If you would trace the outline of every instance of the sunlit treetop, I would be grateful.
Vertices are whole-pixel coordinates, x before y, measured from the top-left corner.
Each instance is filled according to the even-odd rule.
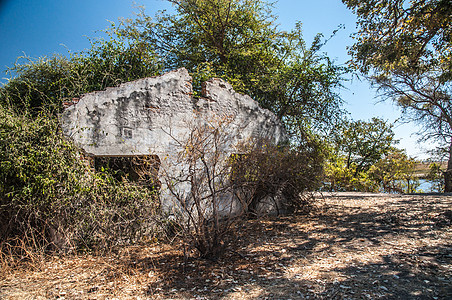
[[[355,57],[354,66],[367,74],[371,68],[375,68],[389,72],[396,69],[415,71],[433,67],[441,69],[442,80],[447,81],[451,79],[452,59],[452,2],[448,0],[418,0],[414,1],[392,0],[369,0],[365,1],[351,0],[342,1],[358,15],[358,33],[353,37],[357,40],[350,49],[350,53]]]

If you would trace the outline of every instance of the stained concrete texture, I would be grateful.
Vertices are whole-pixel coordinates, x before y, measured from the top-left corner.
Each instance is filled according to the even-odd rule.
[[[206,82],[203,90],[206,97],[196,98],[192,97],[192,80],[186,69],[182,68],[157,77],[144,78],[102,91],[89,93],[82,96],[78,102],[66,109],[62,115],[62,125],[64,134],[70,137],[87,152],[95,156],[121,156],[155,154],[166,156],[179,150],[176,141],[184,142],[194,122],[229,119],[228,129],[230,140],[226,150],[232,153],[238,144],[253,138],[265,138],[277,143],[285,139],[285,132],[283,126],[273,113],[260,107],[252,98],[235,92],[230,84],[220,79],[212,79]]]
[[[118,87],[108,88],[104,91],[93,92],[83,95],[78,102],[65,109],[61,117],[63,132],[88,153],[94,156],[127,156],[156,155],[168,162],[168,173],[176,173],[171,165],[176,165],[177,156],[183,149],[193,130],[201,124],[222,124],[227,135],[221,145],[221,150],[227,155],[238,152],[237,146],[252,140],[263,138],[277,144],[286,139],[284,127],[273,113],[260,107],[251,97],[235,92],[230,84],[220,79],[212,79],[204,83],[203,90],[204,97],[193,98],[192,79],[186,69],[182,68],[157,77],[146,78],[122,84]],[[178,166],[178,172],[187,168]]]

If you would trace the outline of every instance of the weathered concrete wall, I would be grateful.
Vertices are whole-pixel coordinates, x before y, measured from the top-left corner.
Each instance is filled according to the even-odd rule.
[[[80,146],[89,153],[95,156],[115,156],[155,154],[167,156],[179,150],[174,139],[182,141],[186,138],[190,129],[188,125],[198,118],[210,119],[227,117],[232,120],[229,124],[230,144],[226,146],[232,154],[236,145],[251,138],[267,137],[277,143],[285,138],[284,130],[280,122],[270,111],[260,108],[256,102],[248,96],[236,93],[229,84],[220,79],[213,79],[205,83],[205,98],[196,99],[192,97],[192,90],[191,79],[186,69],[181,68],[158,77],[146,78],[123,84],[119,87],[109,88],[104,91],[90,93],[82,96],[78,103],[67,108],[62,115],[62,125],[64,134],[70,137]]]
[[[286,139],[284,128],[274,114],[267,110],[260,108],[256,101],[247,96],[235,92],[230,84],[220,79],[212,79],[206,82],[203,89],[205,96],[198,99],[192,96],[192,80],[186,69],[181,68],[158,77],[146,78],[123,84],[121,86],[87,94],[81,97],[77,103],[67,108],[62,115],[62,126],[64,134],[72,139],[87,152],[95,156],[112,156],[157,155],[166,162],[162,167],[166,175],[176,177],[181,173],[188,171],[188,166],[183,164],[177,156],[183,149],[181,145],[185,144],[190,133],[199,124],[216,120],[227,119],[225,130],[227,137],[221,145],[221,151],[228,155],[238,152],[237,146],[254,138],[265,138],[276,143]],[[161,196],[164,206],[171,206],[166,198],[172,198],[167,189],[162,189]],[[181,182],[177,188],[190,197],[190,184]]]

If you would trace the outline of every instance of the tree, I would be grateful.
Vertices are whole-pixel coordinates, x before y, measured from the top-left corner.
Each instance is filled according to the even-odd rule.
[[[419,181],[415,176],[416,160],[407,156],[407,154],[402,150],[391,147],[383,157],[369,169],[369,176],[377,185],[381,191],[393,193],[414,193],[419,185]]]
[[[452,75],[452,6],[449,0],[418,0],[414,1],[384,0],[367,1],[343,0],[345,4],[357,14],[359,31],[355,36],[356,42],[350,49],[350,53],[353,57],[351,65],[367,77],[379,90],[383,96],[393,99],[402,109],[403,115],[407,121],[414,121],[422,125],[423,129],[421,136],[425,140],[435,140],[449,157],[448,167],[445,173],[445,192],[452,192],[452,108],[451,101],[452,89],[451,85]]]
[[[440,192],[444,191],[444,186],[443,171],[441,168],[441,164],[436,162],[434,162],[429,165],[429,171],[426,177],[427,181],[431,182],[431,191],[434,192]]]
[[[125,20],[121,35],[126,36],[132,40],[151,45],[166,70],[185,66],[194,78],[195,93],[200,94],[201,82],[213,77],[220,77],[231,83],[236,91],[248,94],[266,108],[271,110],[284,121],[289,131],[299,134],[304,131],[331,126],[341,115],[341,100],[335,90],[339,86],[344,69],[336,66],[324,55],[317,53],[323,43],[321,34],[316,37],[311,47],[307,47],[302,38],[301,23],[290,33],[281,31],[276,24],[276,17],[271,14],[271,5],[264,1],[238,0],[169,0],[175,5],[176,15],[158,14],[154,20],[142,11],[135,20]]]
[[[408,168],[405,168],[408,157],[402,155],[402,151],[393,147],[399,142],[394,139],[393,125],[381,119],[373,118],[369,121],[344,121],[340,129],[337,129],[332,139],[332,146],[331,155],[327,167],[326,172],[329,183],[329,188],[333,190],[344,190],[348,191],[353,190],[373,192],[382,190],[387,191],[393,191],[396,189],[391,189],[392,185],[395,181],[404,179],[401,174],[405,175],[404,171],[408,173]],[[382,179],[376,176],[376,170],[381,170]]]
[[[130,42],[121,37],[113,24],[108,32],[109,39],[91,39],[91,48],[80,52],[70,53],[68,57],[57,55],[50,57],[42,57],[35,60],[27,57],[22,58],[12,67],[8,71],[13,77],[0,88],[0,104],[10,106],[22,111],[32,109],[35,113],[43,108],[51,108],[61,109],[63,101],[92,91],[101,90],[111,86],[116,86],[124,82],[158,74],[160,69],[155,59],[154,54],[147,44]]]
[[[383,119],[373,118],[368,122],[360,120],[356,121],[345,121],[343,125],[343,130],[338,132],[335,136],[336,151],[346,157],[346,168],[350,169],[354,163],[354,176],[361,172],[366,171],[374,164],[383,157],[384,154],[398,141],[394,139],[394,133],[392,130],[393,124],[388,125]]]

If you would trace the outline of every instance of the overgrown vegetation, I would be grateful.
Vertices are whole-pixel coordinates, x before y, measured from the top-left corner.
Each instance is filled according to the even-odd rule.
[[[2,255],[24,254],[29,249],[40,252],[51,250],[71,251],[101,249],[136,241],[153,234],[154,218],[159,218],[158,184],[152,189],[132,184],[124,176],[90,168],[77,148],[60,133],[57,116],[66,101],[89,92],[182,67],[187,68],[194,81],[195,97],[200,95],[202,82],[213,77],[220,77],[231,83],[236,91],[250,95],[263,107],[272,111],[284,124],[290,136],[288,146],[274,145],[260,141],[245,145],[232,157],[225,157],[222,145],[226,145],[221,124],[192,127],[188,141],[179,141],[183,151],[180,155],[181,165],[189,166],[179,174],[165,174],[165,188],[160,193],[169,193],[177,204],[175,231],[179,229],[187,245],[198,250],[200,256],[212,258],[223,252],[229,240],[238,232],[236,226],[248,216],[257,216],[271,207],[278,212],[302,210],[311,204],[305,193],[318,189],[323,179],[325,159],[329,158],[326,173],[330,190],[345,190],[403,192],[415,191],[417,183],[413,175],[414,161],[394,146],[396,142],[390,125],[381,120],[343,122],[342,101],[337,93],[346,69],[335,65],[320,49],[326,41],[320,33],[309,46],[303,41],[301,22],[290,32],[281,31],[271,10],[273,6],[266,1],[236,0],[170,0],[175,6],[175,14],[159,13],[153,18],[141,11],[135,19],[123,21],[107,30],[108,39],[92,40],[91,49],[62,56],[21,61],[8,71],[14,76],[0,89],[0,218],[0,239]],[[388,69],[384,66],[380,75],[379,61],[360,60],[363,49],[358,46],[351,50],[355,55],[357,68],[366,73],[370,66],[375,68],[378,81],[393,97],[399,90],[387,84],[392,80],[412,78],[396,72],[388,77],[402,59]],[[433,107],[440,109],[449,97],[448,89],[450,70],[441,75],[437,86],[441,92],[434,95]],[[451,124],[434,117],[438,110],[428,108],[417,115],[419,120],[433,120],[443,127]],[[410,109],[422,102],[418,96],[410,94],[398,99],[400,105]],[[442,65],[434,55],[434,70],[415,73],[430,82]],[[363,28],[368,25],[363,19],[372,13],[365,12],[360,23]],[[437,171],[432,168],[432,180],[438,180]],[[322,141],[333,135],[330,146]],[[143,176],[150,181],[156,172]],[[357,6],[354,1],[346,1],[352,8]],[[431,53],[421,48],[420,56]],[[450,61],[450,50],[446,56],[446,66]],[[449,45],[441,38],[439,46]],[[441,138],[450,139],[445,133]]]
[[[172,199],[171,212],[179,227],[180,233],[185,243],[185,254],[194,249],[204,258],[216,258],[224,252],[228,245],[240,235],[240,228],[246,219],[266,214],[280,214],[309,209],[311,198],[309,192],[316,190],[320,185],[323,173],[323,158],[319,141],[311,140],[302,145],[303,151],[286,146],[277,146],[266,140],[249,141],[235,150],[236,154],[230,156],[231,136],[227,131],[230,120],[226,119],[205,120],[199,119],[193,124],[186,124],[190,130],[188,139],[183,141],[175,140],[181,150],[176,161],[170,161],[171,167],[163,165],[163,191],[166,200]]]
[[[80,52],[69,53],[68,57],[60,55],[35,59],[22,57],[7,71],[12,77],[0,90],[0,104],[14,109],[18,112],[25,110],[29,113],[38,114],[42,109],[56,113],[62,110],[63,102],[80,96],[85,93],[102,90],[112,86],[117,86],[122,83],[145,77],[157,75],[160,70],[159,66],[151,49],[146,44],[133,43],[123,38],[115,32],[115,27],[113,26],[107,31],[108,39],[91,39],[91,48]]]
[[[0,240],[0,248],[2,256],[27,258],[27,253],[43,253],[49,250],[69,252],[84,250],[103,250],[126,243],[140,241],[145,235],[152,234],[151,221],[156,215],[158,208],[158,200],[155,194],[149,190],[140,188],[129,183],[116,181],[109,173],[94,172],[83,158],[82,153],[61,135],[58,120],[43,113],[33,117],[27,114],[19,115],[7,108],[0,107]]]
[[[171,136],[181,149],[176,160],[167,162],[173,166],[163,165],[164,198],[172,202],[167,204],[180,229],[180,233],[185,243],[184,252],[196,249],[202,258],[215,258],[222,254],[229,241],[233,240],[234,233],[233,224],[242,221],[247,199],[239,203],[235,202],[231,197],[234,188],[230,178],[230,162],[227,149],[230,137],[225,131],[228,122],[227,118],[218,120],[198,120],[193,124],[187,124],[189,135],[186,140],[179,140]]]
[[[244,145],[241,150],[242,154],[235,156],[232,162],[232,181],[235,186],[235,194],[237,198],[247,199],[247,213],[251,216],[258,216],[267,212],[279,214],[298,212],[310,210],[311,200],[311,192],[318,190],[324,178],[324,161],[325,157],[323,144],[312,136],[306,138],[304,143],[295,146],[283,145],[278,146],[263,140]]]
[[[282,31],[277,23],[277,17],[272,14],[272,4],[262,0],[169,0],[174,4],[176,13],[172,14],[163,12],[152,18],[143,11],[134,19],[125,20],[118,30],[123,35],[137,43],[149,45],[157,55],[157,59],[165,71],[181,67],[186,67],[194,79],[194,91],[200,93],[202,82],[214,77],[221,78],[232,84],[236,91],[249,95],[263,107],[273,111],[285,124],[290,133],[300,136],[307,132],[326,130],[335,124],[342,115],[341,107],[342,101],[337,93],[345,69],[336,65],[324,54],[320,51],[325,41],[322,35],[318,34],[310,46],[303,39],[301,22],[290,32]]]
[[[159,204],[157,195],[151,190],[141,188],[126,181],[118,181],[108,172],[95,172],[88,164],[82,152],[61,134],[57,115],[63,107],[62,103],[89,91],[100,90],[128,81],[156,74],[158,68],[150,51],[143,45],[129,43],[114,34],[114,28],[109,33],[110,40],[92,40],[92,48],[81,52],[70,53],[68,57],[57,55],[37,59],[21,58],[8,72],[14,76],[0,88],[1,130],[0,134],[1,180],[0,184],[1,246],[2,256],[14,259],[20,257],[50,251],[106,250],[113,246],[137,241],[146,236],[155,234],[152,220],[157,215]]]
[[[302,38],[300,23],[290,34],[280,30],[267,2],[242,0],[213,0],[205,1],[185,0],[173,2],[176,8],[175,15],[159,14],[154,21],[143,13],[134,20],[128,20],[107,30],[108,39],[92,40],[91,48],[84,51],[34,60],[25,58],[8,70],[13,77],[0,89],[1,121],[1,178],[2,253],[19,253],[29,247],[32,251],[98,249],[139,240],[149,228],[158,209],[156,197],[152,190],[140,187],[102,170],[93,170],[81,158],[81,152],[62,136],[58,124],[57,116],[63,107],[62,103],[86,93],[140,78],[155,75],[179,67],[186,67],[194,78],[195,92],[200,92],[202,81],[214,77],[220,77],[230,82],[236,90],[248,94],[272,111],[284,122],[291,135],[292,146],[283,150],[271,145],[247,148],[240,157],[223,159],[214,148],[208,148],[208,140],[201,140],[203,144],[192,144],[183,157],[193,168],[183,175],[190,182],[193,203],[211,201],[209,214],[218,209],[217,196],[229,189],[242,201],[243,216],[256,213],[262,199],[288,198],[290,210],[304,206],[307,202],[300,197],[302,192],[315,189],[321,179],[324,160],[317,134],[326,132],[341,116],[341,100],[335,92],[344,69],[334,65],[327,56],[318,52],[323,43],[321,34],[317,36],[311,46],[307,47]],[[170,189],[187,216],[196,215],[189,224],[181,224],[185,235],[194,235],[195,246],[203,256],[216,256],[230,225],[216,213],[204,216],[199,207],[186,206],[175,189]],[[193,137],[206,133],[193,130]]]
[[[442,170],[441,165],[440,163],[434,162],[430,164],[429,165],[429,171],[426,177],[426,178],[431,184],[432,185],[431,190],[433,192],[438,192],[440,193],[444,191],[444,177],[443,179],[444,174],[444,170]]]

